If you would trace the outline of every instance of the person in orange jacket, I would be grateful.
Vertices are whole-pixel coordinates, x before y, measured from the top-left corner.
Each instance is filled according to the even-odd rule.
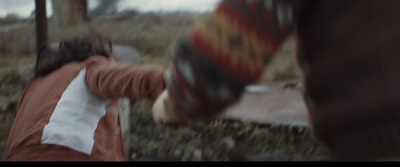
[[[213,12],[195,23],[187,37],[177,42],[172,55],[173,64],[167,89],[156,102],[153,108],[154,119],[159,123],[180,124],[195,120],[205,120],[212,119],[230,105],[236,103],[242,94],[246,86],[259,80],[265,67],[290,33],[297,33],[297,58],[305,76],[304,85],[304,97],[309,113],[310,127],[315,137],[327,145],[332,155],[332,160],[374,160],[391,159],[400,157],[400,87],[400,47],[399,0],[232,0],[222,0]]]
[[[36,70],[36,79],[26,88],[19,105],[16,117],[11,129],[6,147],[4,161],[127,161],[128,158],[124,149],[119,114],[119,98],[127,97],[134,99],[141,98],[156,99],[165,88],[164,75],[164,70],[156,68],[117,62],[114,59],[121,59],[113,55],[111,42],[98,35],[90,35],[62,41],[56,51],[50,47],[45,47],[40,51],[40,55]]]

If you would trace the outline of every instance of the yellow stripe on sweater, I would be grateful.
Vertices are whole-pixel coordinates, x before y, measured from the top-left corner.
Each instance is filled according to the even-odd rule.
[[[192,30],[193,31],[201,35],[202,40],[209,44],[212,47],[208,49],[212,50],[215,55],[214,55],[213,59],[219,61],[230,61],[229,65],[235,69],[237,69],[239,65],[239,63],[250,64],[250,62],[244,62],[247,60],[241,60],[241,58],[237,55],[232,55],[226,47],[223,47],[225,39],[224,35],[219,36],[217,28],[215,24],[216,22],[212,21],[211,20],[212,24],[210,24],[210,20],[213,18],[209,17],[207,19],[200,21],[196,23]],[[229,56],[227,57],[220,57],[222,56]]]
[[[230,57],[222,59],[227,59],[231,62],[230,64],[235,68],[241,63],[251,71],[251,73],[255,72],[259,70],[263,70],[264,66],[266,62],[264,60],[268,59],[268,57],[272,55],[273,50],[271,45],[265,46],[257,37],[255,33],[246,33],[243,31],[241,31],[239,25],[229,21],[223,14],[215,13],[201,21],[197,22],[193,28],[193,30],[198,32],[202,36],[203,40],[209,42],[211,46],[213,46],[216,52],[224,53],[220,55],[226,55]],[[233,47],[229,45],[230,39],[235,37],[241,39],[242,44],[237,47]]]

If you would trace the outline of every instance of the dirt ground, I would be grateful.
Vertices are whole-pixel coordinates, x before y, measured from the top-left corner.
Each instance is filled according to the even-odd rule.
[[[131,103],[131,116],[129,154],[130,160],[149,161],[273,161],[323,161],[328,159],[329,155],[324,145],[318,142],[310,133],[307,127],[292,127],[277,125],[260,124],[231,120],[217,120],[210,122],[198,122],[179,129],[157,125],[153,122],[151,112],[152,101],[145,99],[139,99],[136,103]],[[96,19],[87,24],[61,28],[49,24],[49,34],[50,42],[57,42],[61,39],[93,31],[99,32],[109,36],[115,44],[134,46],[141,54],[146,65],[155,65],[164,68],[169,68],[168,46],[184,32],[186,32],[193,21],[202,15],[177,13],[169,14],[156,14],[152,13],[134,16],[118,16],[111,18]],[[2,159],[7,137],[15,115],[19,99],[25,87],[29,84],[35,59],[35,38],[34,23],[30,21],[0,22],[0,160]],[[267,67],[262,80],[263,82],[293,79],[301,80],[302,76],[293,58],[294,48],[294,36],[287,41],[271,64]],[[9,26],[14,28],[3,28]]]

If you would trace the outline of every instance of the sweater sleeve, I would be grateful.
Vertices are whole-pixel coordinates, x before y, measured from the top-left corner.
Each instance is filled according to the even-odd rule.
[[[250,0],[246,1],[236,0],[223,0],[216,8],[214,12],[195,22],[188,36],[179,40],[173,48],[172,59],[173,63],[172,78],[169,84],[169,93],[175,108],[174,111],[184,119],[207,118],[214,116],[221,112],[224,108],[236,102],[242,94],[246,85],[253,83],[259,80],[267,64],[275,54],[292,29],[295,22],[292,1],[288,0]]]
[[[114,61],[102,57],[96,56],[88,59],[86,69],[86,80],[88,85],[94,93],[103,98],[110,99],[123,97],[136,98],[147,98],[155,100],[161,92],[165,89],[165,85],[163,75],[164,70],[137,65],[133,65],[119,64]]]

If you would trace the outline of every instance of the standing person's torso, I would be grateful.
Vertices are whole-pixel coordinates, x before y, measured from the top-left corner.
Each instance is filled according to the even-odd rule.
[[[311,117],[316,135],[335,148],[335,143],[340,143],[342,134],[355,136],[355,142],[367,141],[367,139],[361,139],[357,141],[356,136],[364,137],[364,133],[359,129],[369,129],[369,125],[373,127],[397,127],[396,123],[399,118],[397,113],[400,109],[400,54],[400,21],[400,1],[396,0],[311,0],[303,1],[305,6],[301,10],[298,20],[298,31],[301,43],[300,61],[304,67],[306,83],[306,92],[309,99],[308,103],[311,110]],[[380,136],[384,136],[389,133],[382,132]],[[349,143],[349,150],[354,145]],[[382,125],[387,122],[388,126]],[[370,133],[366,130],[365,134]]]

